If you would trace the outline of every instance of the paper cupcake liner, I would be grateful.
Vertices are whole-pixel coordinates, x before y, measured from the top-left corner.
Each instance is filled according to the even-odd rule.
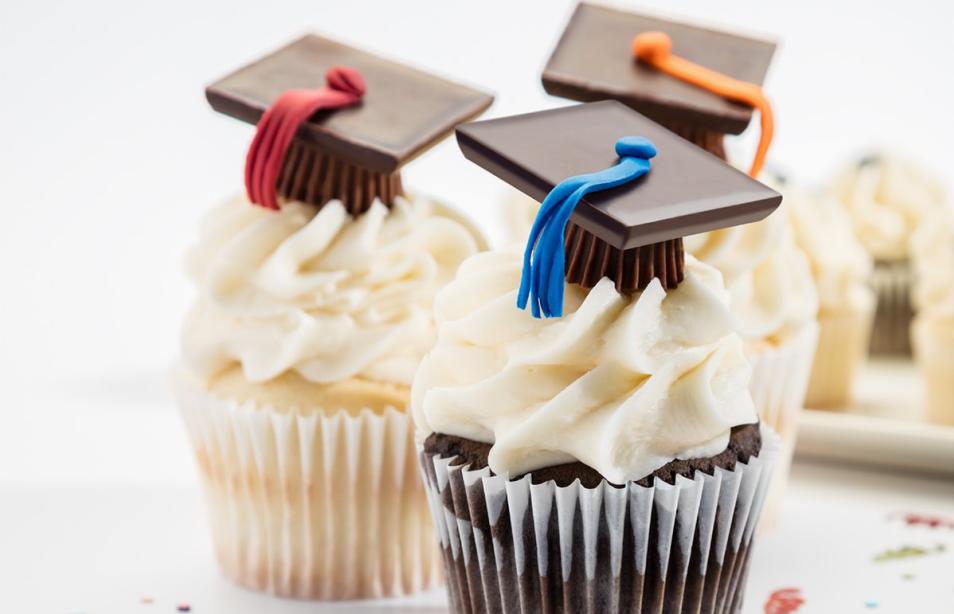
[[[918,317],[913,322],[912,333],[916,359],[924,380],[925,404],[928,419],[932,422],[945,425],[954,426],[954,322],[938,322]]]
[[[763,348],[746,352],[753,369],[750,391],[761,419],[778,433],[783,434],[797,427],[797,414],[804,405],[808,384],[819,336],[818,322],[811,322],[784,344],[777,346]]]
[[[206,500],[217,558],[225,576],[246,587],[289,597],[316,599],[353,599],[403,595],[433,587],[440,578],[440,567],[428,506],[417,472],[411,420],[407,414],[391,408],[378,415],[367,409],[353,416],[345,412],[299,414],[249,402],[239,403],[218,398],[183,376],[175,377],[177,398],[195,451]]]
[[[913,280],[913,273],[908,259],[890,261],[876,260],[870,282],[872,288],[876,294],[877,304],[871,336],[870,353],[874,355],[894,355],[907,356],[911,355],[910,327],[914,312],[911,301],[911,291]]]
[[[694,479],[678,477],[674,486],[657,479],[651,488],[631,483],[619,488],[604,481],[592,489],[577,482],[561,488],[554,481],[532,485],[529,475],[515,481],[454,463],[456,458],[420,453],[421,467],[443,555],[451,609],[454,613],[679,612],[727,613],[741,610],[751,544],[778,451],[778,440],[768,427],[762,427],[763,445],[760,454],[730,471],[719,468],[709,475],[697,470]]]
[[[811,371],[805,405],[814,408],[846,408],[851,399],[852,387],[857,371],[866,359],[873,318],[873,308],[854,311],[846,311],[821,315],[819,319],[820,330],[818,344]]]
[[[775,466],[775,475],[766,505],[763,524],[766,529],[770,529],[778,523],[796,439],[798,416],[804,406],[810,375],[818,341],[819,329],[817,322],[811,322],[784,344],[748,352],[747,356],[753,369],[750,391],[762,422],[778,433],[781,443],[779,456]]]

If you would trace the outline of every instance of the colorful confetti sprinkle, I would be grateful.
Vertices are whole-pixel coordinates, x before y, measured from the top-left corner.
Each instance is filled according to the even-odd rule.
[[[903,513],[892,516],[896,517],[900,516],[905,523],[910,526],[926,526],[932,528],[944,528],[954,530],[954,519],[944,517],[935,515],[925,515],[914,513]]]
[[[191,610],[191,605],[186,602],[182,602],[177,605],[177,611],[180,612],[190,612]]]
[[[865,607],[869,609],[876,609],[879,605],[878,601],[870,600],[865,602]]]
[[[154,598],[151,596],[142,596],[140,599],[140,603],[146,605],[155,603],[154,602]]]
[[[926,548],[915,546],[905,545],[895,549],[889,549],[877,554],[872,558],[876,562],[884,562],[919,557],[944,552],[947,548],[942,544],[938,544],[933,548]]]
[[[805,603],[805,599],[802,597],[800,588],[783,588],[775,591],[770,595],[764,606],[764,614],[790,614],[796,611]]]

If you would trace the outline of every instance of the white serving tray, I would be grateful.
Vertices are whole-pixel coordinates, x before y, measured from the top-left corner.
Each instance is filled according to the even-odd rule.
[[[906,360],[876,360],[870,362],[860,374],[855,386],[855,399],[849,407],[830,411],[806,409],[800,417],[796,454],[803,457],[949,475],[954,475],[954,427],[931,424],[926,421],[923,408],[923,381],[914,363]]]

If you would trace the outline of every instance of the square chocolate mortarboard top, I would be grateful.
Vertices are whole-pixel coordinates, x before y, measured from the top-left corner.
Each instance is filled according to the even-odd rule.
[[[649,173],[627,185],[588,195],[577,205],[571,220],[611,246],[621,250],[657,243],[706,231],[758,221],[773,211],[782,201],[781,195],[719,159],[616,101],[604,101],[460,125],[455,133],[466,157],[540,202],[557,184],[569,177],[606,169],[617,163],[615,142],[623,136],[641,136],[650,139],[658,149]]]
[[[490,95],[316,35],[309,34],[234,72],[207,87],[207,99],[215,110],[250,123],[257,123],[264,112],[283,91],[293,88],[319,88],[325,85],[325,71],[336,65],[347,66],[361,71],[368,89],[359,105],[318,114],[302,125],[296,136],[323,149],[333,155],[377,173],[389,174],[447,136],[457,124],[474,118],[488,107],[494,98]]]
[[[736,103],[638,62],[632,52],[632,40],[638,34],[649,31],[662,31],[671,37],[675,55],[742,81],[762,85],[776,47],[775,43],[644,15],[582,3],[577,7],[545,68],[542,79],[544,88],[550,94],[584,102],[615,99],[656,120],[668,124],[676,123],[729,134],[738,134],[745,130],[752,116],[751,107]]]

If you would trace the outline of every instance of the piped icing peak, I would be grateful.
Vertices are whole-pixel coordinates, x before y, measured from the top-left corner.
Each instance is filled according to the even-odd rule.
[[[186,321],[182,344],[185,363],[195,375],[208,379],[233,366],[240,366],[248,381],[265,382],[291,370],[311,382],[323,383],[355,378],[409,385],[419,361],[434,340],[433,301],[438,289],[451,279],[460,263],[479,249],[474,233],[443,207],[425,200],[398,198],[390,211],[378,202],[357,218],[349,215],[342,203],[333,200],[320,209],[301,203],[288,203],[277,212],[249,206],[243,198],[230,201],[210,212],[201,226],[199,241],[189,257],[189,270],[201,293]]]
[[[513,306],[521,265],[517,249],[476,255],[463,264],[456,279],[440,293],[435,305],[438,322],[438,342],[422,363],[412,387],[412,407],[420,438],[435,431],[494,444],[488,461],[494,473],[516,475],[541,467],[580,460],[616,484],[639,479],[673,459],[711,456],[725,450],[732,427],[758,421],[748,387],[750,368],[743,356],[740,338],[733,334],[727,299],[718,271],[689,257],[685,282],[668,292],[655,280],[639,293],[624,296],[605,278],[589,291],[567,283],[562,319],[537,319]]]

